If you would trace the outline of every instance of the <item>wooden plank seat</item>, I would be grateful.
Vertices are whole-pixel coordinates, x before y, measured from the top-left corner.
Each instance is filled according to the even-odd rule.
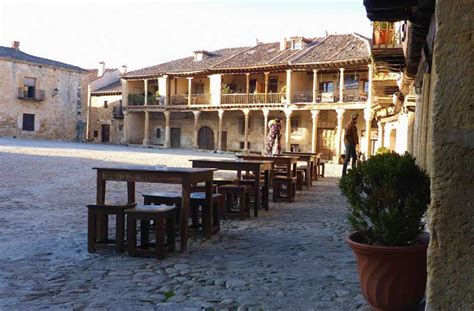
[[[231,218],[237,216],[237,214],[241,221],[250,216],[250,194],[252,190],[249,186],[243,185],[226,185],[219,187],[219,193],[222,194],[225,199],[225,207],[223,216]],[[234,197],[238,197],[238,213],[234,212]]]
[[[274,176],[273,181],[273,201],[276,202],[284,201],[287,202],[293,202],[295,197],[296,189],[297,177]]]
[[[164,205],[136,205],[138,206],[126,210],[127,218],[128,253],[131,256],[152,256],[160,259],[164,258],[167,252],[172,252],[175,250],[176,236],[176,215],[177,207]],[[149,238],[150,232],[150,221],[154,221],[155,227],[155,243],[151,244]],[[140,245],[137,245],[137,221],[140,221]]]
[[[87,205],[88,211],[88,252],[95,252],[98,245],[115,245],[116,252],[123,252],[124,248],[125,230],[125,211],[136,206],[136,203],[110,203],[106,202],[103,204],[93,204]],[[116,221],[115,240],[108,240],[108,227],[109,215],[115,215]],[[102,227],[102,236],[104,239],[98,241],[98,233],[97,228]],[[102,226],[98,226],[98,216],[102,216],[103,223]]]
[[[210,238],[212,234],[217,233],[220,229],[220,220],[222,213],[224,203],[224,199],[222,195],[217,193],[213,193],[213,205],[212,214],[207,206],[205,198],[205,192],[193,192],[190,196],[190,216],[192,220],[192,224],[191,228],[197,229],[201,226],[206,238]],[[178,220],[180,216],[181,198],[181,193],[175,192],[153,192],[155,193],[143,194],[145,205],[155,204],[157,205],[161,204],[178,206],[177,215]],[[201,223],[199,223],[199,210],[201,210]]]

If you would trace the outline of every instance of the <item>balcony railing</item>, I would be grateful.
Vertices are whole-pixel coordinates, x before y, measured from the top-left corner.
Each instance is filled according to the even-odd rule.
[[[309,103],[313,101],[313,92],[311,91],[298,91],[300,92],[296,92],[292,93],[292,102],[298,102]]]
[[[230,94],[221,94],[221,104],[254,104],[277,103],[281,103],[285,101],[286,94],[282,93],[267,93],[266,97],[264,93],[251,93],[247,95],[246,93],[234,93]]]
[[[44,101],[45,99],[45,91],[31,88],[27,88],[19,87],[18,90],[18,98],[21,99],[31,100],[40,101]]]
[[[130,94],[128,98],[128,105],[131,106],[143,106],[145,102],[145,97],[144,95],[134,94]],[[160,104],[160,100],[154,95],[150,95],[148,96],[147,97],[147,105],[158,105]]]
[[[395,23],[391,22],[373,22],[373,48],[391,48],[400,47],[402,42],[401,34],[402,36],[402,30]]]
[[[191,100],[193,105],[206,105],[210,104],[210,100],[211,94],[207,93],[204,93],[200,94],[192,94],[192,100]]]

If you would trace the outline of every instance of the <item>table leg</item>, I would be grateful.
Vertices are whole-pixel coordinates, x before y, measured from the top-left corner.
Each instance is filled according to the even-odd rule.
[[[206,201],[207,209],[203,209],[202,222],[203,220],[203,228],[204,234],[206,238],[211,238],[212,234],[212,226],[213,214],[212,185],[212,180],[210,180],[205,182]]]
[[[307,162],[307,168],[308,176],[306,176],[306,186],[308,190],[312,185],[312,172],[311,174],[312,168],[312,162],[313,161],[309,160]]]
[[[291,177],[296,177],[297,175],[297,163],[294,163],[293,166],[293,176]]]
[[[182,184],[182,195],[180,225],[180,233],[181,237],[180,244],[180,250],[184,252],[187,248],[188,230],[188,223],[190,203],[190,191],[191,185],[187,182]]]
[[[128,203],[130,204],[135,203],[135,197],[136,199],[135,190],[135,182],[129,181],[127,181],[127,185]]]
[[[270,178],[270,170],[265,170],[264,175],[264,186],[262,198],[263,202],[262,202],[265,209],[266,210],[268,211],[269,207],[269,196]]]
[[[258,211],[260,203],[260,171],[259,169],[254,171],[255,176],[254,183],[254,216],[257,217],[258,217]]]
[[[97,214],[97,238],[99,241],[103,241],[107,240],[108,236],[108,216],[101,213]],[[106,182],[103,177],[102,173],[98,169],[97,174],[97,189],[96,204],[105,204]]]

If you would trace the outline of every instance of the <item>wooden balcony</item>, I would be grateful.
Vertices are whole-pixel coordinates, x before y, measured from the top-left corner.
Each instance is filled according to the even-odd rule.
[[[29,88],[19,87],[18,90],[18,94],[17,98],[27,100],[40,101],[44,101],[45,99],[45,92],[44,90],[40,90],[33,88]]]
[[[252,93],[248,94],[244,93],[234,93],[230,94],[221,94],[221,104],[258,104],[279,103],[284,103],[286,94],[282,93]]]

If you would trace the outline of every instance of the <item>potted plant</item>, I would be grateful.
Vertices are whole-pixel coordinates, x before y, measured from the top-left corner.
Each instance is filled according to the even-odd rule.
[[[348,219],[354,231],[346,240],[356,256],[362,292],[367,301],[377,310],[416,310],[424,295],[426,284],[426,254],[429,239],[424,231],[423,217],[430,201],[430,183],[427,174],[415,164],[415,159],[409,154],[384,153],[376,155],[351,170],[340,181],[340,189],[348,201],[349,210]]]

